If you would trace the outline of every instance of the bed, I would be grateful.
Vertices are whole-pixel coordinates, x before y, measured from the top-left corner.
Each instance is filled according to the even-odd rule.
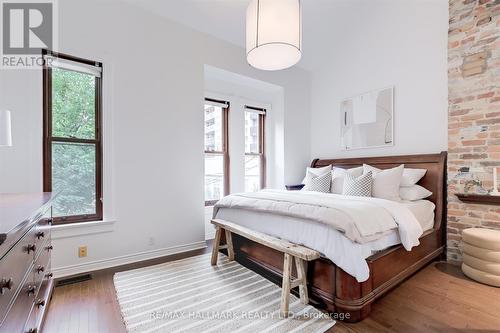
[[[413,247],[408,252],[401,243],[400,234],[395,230],[385,233],[375,240],[361,244],[354,243],[337,230],[326,225],[295,216],[279,216],[263,211],[253,211],[242,209],[232,209],[228,207],[216,210],[216,217],[262,232],[308,246],[324,254],[320,259],[310,262],[307,271],[311,303],[332,313],[341,313],[345,321],[356,322],[368,316],[373,302],[405,279],[436,258],[444,254],[445,248],[445,186],[446,152],[438,154],[342,159],[315,159],[310,166],[316,168],[331,165],[343,168],[357,167],[365,163],[381,169],[391,168],[403,164],[409,168],[427,169],[427,173],[418,183],[434,193],[426,200],[399,203],[414,215],[421,228],[418,239],[419,245]],[[277,284],[281,283],[283,257],[281,253],[234,234],[233,240],[236,260],[242,264],[256,271]],[[331,198],[343,199],[332,194]]]

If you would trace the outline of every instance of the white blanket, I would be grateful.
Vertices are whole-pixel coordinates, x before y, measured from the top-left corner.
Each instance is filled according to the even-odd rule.
[[[293,191],[266,190],[254,193],[233,194],[223,198],[214,206],[214,218],[220,208],[243,209],[307,219],[328,225],[343,233],[348,239],[361,244],[381,238],[392,230],[397,229],[403,246],[409,251],[414,246],[419,245],[419,238],[423,232],[422,228],[410,210],[400,203],[377,198],[345,196],[335,194],[304,191]]]
[[[362,244],[354,242],[345,237],[341,232],[327,225],[306,219],[278,215],[241,209],[222,208],[218,210],[217,218],[233,222],[256,231],[287,240],[293,243],[300,244],[320,252],[325,257],[329,259],[339,267],[349,274],[356,278],[358,282],[366,281],[369,277],[370,272],[366,259],[378,251],[382,250],[394,245],[401,243],[396,229],[392,230],[386,235],[377,240]]]

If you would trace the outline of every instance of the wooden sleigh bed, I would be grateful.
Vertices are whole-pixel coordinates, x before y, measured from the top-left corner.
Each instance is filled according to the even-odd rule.
[[[383,169],[392,168],[404,163],[406,168],[420,168],[427,169],[427,173],[418,183],[434,193],[428,199],[436,205],[434,225],[432,229],[426,231],[420,239],[420,245],[408,252],[400,245],[396,245],[375,254],[366,259],[369,267],[370,273],[369,279],[361,283],[323,256],[309,263],[307,269],[307,279],[310,300],[312,304],[329,312],[340,314],[349,322],[356,322],[365,318],[370,314],[372,303],[396,286],[435,259],[445,255],[446,229],[446,151],[438,154],[339,159],[315,159],[310,166],[315,168],[330,165],[346,168],[358,167],[364,163]],[[257,272],[277,284],[281,284],[283,264],[283,254],[277,251],[237,235],[233,235],[233,242],[235,259],[243,265]],[[292,291],[298,295],[298,290]]]

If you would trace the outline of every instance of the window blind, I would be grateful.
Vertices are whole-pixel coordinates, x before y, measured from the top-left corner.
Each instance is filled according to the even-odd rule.
[[[210,99],[205,99],[205,104],[217,107],[225,108],[229,107],[229,102],[223,101],[214,100]]]
[[[54,68],[58,68],[87,74],[92,75],[96,77],[101,77],[102,73],[102,67],[96,64],[95,66],[85,64],[49,55],[45,55],[44,60],[48,67]]]
[[[245,105],[244,107],[246,112],[253,112],[259,114],[265,115],[266,113],[266,109],[254,107],[253,106]]]

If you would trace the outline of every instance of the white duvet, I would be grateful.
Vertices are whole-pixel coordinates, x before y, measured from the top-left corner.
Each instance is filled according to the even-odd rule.
[[[260,212],[271,213],[277,215],[307,219],[330,226],[341,232],[346,237],[354,242],[362,244],[376,240],[393,230],[397,228],[401,242],[406,250],[410,251],[412,247],[419,245],[419,237],[423,234],[423,229],[411,211],[400,203],[383,199],[368,197],[345,196],[336,194],[304,191],[264,190],[253,193],[232,194],[221,199],[214,207],[214,218],[220,208],[241,209]]]
[[[287,214],[273,212],[270,207],[263,209],[253,209],[248,201],[239,199],[243,197],[257,199],[263,195],[262,194],[242,194],[232,195],[230,199],[225,199],[217,204],[214,210],[214,217],[227,220],[270,235],[288,240],[295,243],[304,245],[320,252],[338,266],[361,282],[366,281],[369,276],[369,268],[366,259],[375,252],[397,244],[401,243],[400,237],[401,231],[393,217],[387,224],[396,227],[386,232],[379,232],[377,237],[372,241],[361,243],[356,242],[346,237],[344,233],[327,223],[312,220],[307,214],[297,213],[300,209],[296,207]],[[408,244],[418,245],[418,238],[422,233],[422,225],[430,224],[432,228],[434,204],[423,199],[419,206],[425,214],[420,214],[421,222],[416,222],[415,212],[409,210],[416,204],[392,202],[386,203],[390,210],[405,211],[405,213],[398,213],[399,218],[406,216],[407,220],[402,222],[403,227],[414,224],[405,234],[412,240]],[[371,198],[343,197],[339,195],[300,191],[295,193],[285,192],[285,194],[295,194],[301,198],[320,196],[327,200],[335,197],[339,200],[351,200],[355,202],[372,202],[364,216],[367,224],[374,219],[370,212],[376,204],[387,200]],[[287,206],[294,205],[289,195],[285,197],[280,205]],[[339,210],[338,214],[341,219],[352,219],[351,214],[346,215]],[[388,211],[381,216],[393,216]],[[279,195],[282,191],[271,191]],[[352,215],[362,218],[357,213]],[[377,208],[375,211],[380,212]]]

